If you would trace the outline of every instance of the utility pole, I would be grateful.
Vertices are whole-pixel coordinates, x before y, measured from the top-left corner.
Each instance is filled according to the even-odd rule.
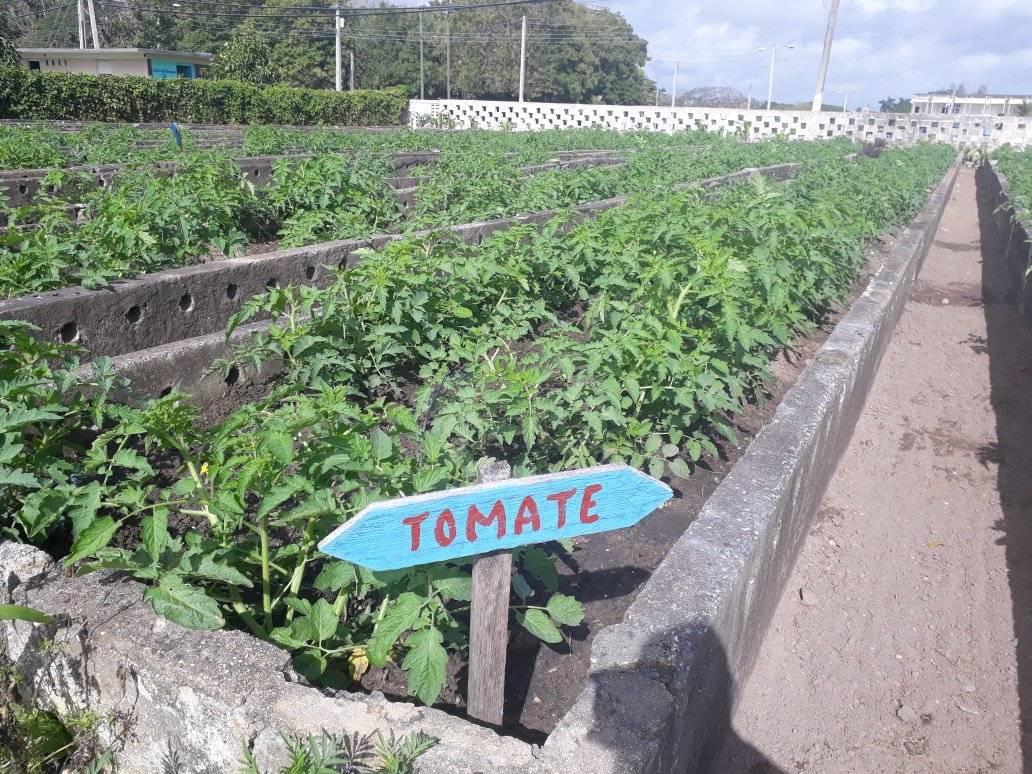
[[[341,10],[339,6],[335,6],[335,88],[337,92],[342,91],[342,51],[341,28]]]
[[[834,32],[840,0],[832,0],[828,15],[825,38],[818,73],[814,98],[812,105],[812,111],[816,112],[822,109],[823,98],[832,45],[834,36]]]
[[[85,49],[85,30],[83,8],[83,0],[76,0],[77,12],[77,25],[79,45],[79,49]]]
[[[770,57],[767,102],[766,107],[767,111],[771,109],[776,57],[776,53],[779,48],[795,49],[793,44],[772,44],[770,47]],[[761,48],[757,51],[762,53],[765,49]]]
[[[657,81],[656,87],[655,106],[659,107],[660,101],[660,87]]]
[[[450,12],[445,10],[446,28],[446,99],[451,100],[451,51],[450,28]]]
[[[94,6],[94,0],[87,0],[88,13],[94,49],[99,51],[100,47],[97,24]]]
[[[750,82],[747,89],[747,110],[751,110],[751,98],[752,85]]]
[[[352,49],[349,53],[350,60],[349,65],[349,91],[355,91],[355,63],[354,52]]]
[[[671,107],[675,107],[676,105],[677,75],[678,77],[679,62],[675,62],[674,67],[672,88],[671,101]]]
[[[522,18],[520,64],[519,91],[519,103],[524,102],[525,75],[526,67],[527,20],[527,18],[525,14]]]
[[[423,29],[423,19],[421,11],[418,15],[419,21],[419,54],[420,76],[420,99],[424,101],[425,97],[424,64],[424,52]]]

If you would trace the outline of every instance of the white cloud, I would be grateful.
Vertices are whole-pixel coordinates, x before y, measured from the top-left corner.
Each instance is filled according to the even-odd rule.
[[[993,92],[1032,93],[1032,49],[1028,46],[1026,25],[1014,23],[1016,17],[1032,16],[1032,0],[848,0],[841,5],[826,92],[831,100],[836,89],[857,88],[860,92],[850,96],[851,105],[872,104],[887,96],[902,96],[962,81],[971,89],[986,83]],[[795,50],[778,52],[775,100],[807,100],[812,94],[824,33],[827,0],[741,0],[737,3],[707,3],[678,0],[611,0],[607,6],[622,13],[650,43],[650,75],[669,88],[674,59],[680,61],[679,86],[729,85],[744,91],[749,83],[765,91],[767,57],[755,49],[773,42],[797,44]]]

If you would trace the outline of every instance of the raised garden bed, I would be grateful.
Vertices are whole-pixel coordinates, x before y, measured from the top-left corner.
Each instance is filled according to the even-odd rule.
[[[155,759],[166,736],[176,738],[184,757],[217,768],[230,766],[234,746],[249,739],[263,757],[276,750],[275,732],[316,728],[364,730],[372,724],[403,730],[419,726],[443,739],[426,758],[426,771],[574,771],[588,763],[597,771],[691,770],[727,717],[719,709],[730,702],[730,680],[746,676],[771,609],[827,479],[844,444],[952,185],[952,169],[909,229],[902,233],[871,281],[762,430],[682,537],[668,524],[672,548],[624,614],[624,622],[596,633],[587,685],[540,750],[440,713],[344,693],[330,698],[282,681],[283,657],[238,632],[184,633],[151,617],[136,601],[140,586],[104,575],[81,580],[52,576],[38,578],[43,560],[23,549],[8,549],[0,567],[27,581],[16,587],[15,598],[51,610],[61,606],[79,618],[97,609],[102,618],[84,628],[88,642],[73,637],[42,662],[23,648],[26,626],[7,626],[9,651],[31,679],[57,673],[76,675],[77,659],[84,658],[94,682],[88,699],[111,708],[128,697],[124,674],[131,676],[130,702],[141,726],[125,755],[138,765]],[[825,185],[811,176],[802,191],[840,192],[840,213],[858,209],[875,222],[893,222],[884,191],[866,200],[862,189]],[[42,678],[40,694],[52,703],[84,701],[74,676],[59,687]],[[721,207],[747,206],[748,196],[731,191]],[[598,230],[637,216],[630,210],[591,228]],[[739,256],[756,270],[762,266],[763,255]],[[899,180],[900,189],[911,186],[903,201],[914,201],[913,180]],[[663,423],[658,406],[650,403],[650,419]],[[275,676],[255,681],[256,669]],[[530,449],[510,448],[517,460]],[[581,557],[599,553],[589,544]],[[829,176],[851,174],[841,167]],[[851,271],[834,282],[849,282]],[[516,357],[534,357],[533,348]]]

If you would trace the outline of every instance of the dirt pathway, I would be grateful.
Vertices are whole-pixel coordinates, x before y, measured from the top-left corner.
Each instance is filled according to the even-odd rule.
[[[986,210],[977,208],[974,173],[963,170],[914,291],[887,352],[849,448],[839,466],[772,623],[752,677],[742,695],[733,730],[712,769],[716,772],[1020,772],[1022,768],[1022,716],[1032,716],[1027,687],[1032,607],[1032,330],[1022,323],[1005,291],[1008,285]]]

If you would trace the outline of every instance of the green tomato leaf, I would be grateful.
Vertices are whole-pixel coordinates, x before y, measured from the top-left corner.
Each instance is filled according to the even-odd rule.
[[[562,641],[562,635],[547,613],[539,609],[530,609],[517,614],[517,621],[529,632],[546,643],[555,644]]]
[[[168,521],[167,514],[163,509],[157,509],[149,516],[143,519],[141,524],[142,540],[143,546],[153,563],[157,563],[167,543],[168,538],[167,525]]]
[[[312,650],[307,650],[295,655],[292,660],[293,665],[297,672],[313,683],[319,683],[328,668],[328,663],[326,658],[322,653]]]
[[[523,562],[524,568],[550,592],[555,592],[558,588],[559,577],[554,558],[541,548],[534,547],[524,551]]]
[[[105,516],[95,520],[78,535],[74,541],[70,550],[63,563],[67,567],[86,557],[94,554],[109,544],[119,527],[119,523],[109,516]]]
[[[383,619],[379,623],[368,644],[367,654],[371,663],[375,666],[382,667],[386,665],[395,644],[404,632],[411,629],[419,616],[424,599],[413,592],[405,592],[400,595],[388,609]]]
[[[584,613],[582,604],[573,597],[562,594],[554,594],[548,601],[546,606],[548,612],[556,622],[569,626],[577,626],[583,621]]]
[[[323,591],[335,592],[358,585],[358,578],[354,564],[345,561],[335,560],[326,563],[314,581],[314,588]]]
[[[0,605],[0,620],[19,620],[34,623],[45,624],[52,621],[53,617],[33,608],[19,605],[6,605]]]
[[[333,606],[325,599],[320,598],[315,602],[309,615],[310,623],[313,632],[320,643],[332,637],[336,632],[340,617],[334,612]]]
[[[683,479],[688,479],[692,473],[691,467],[681,458],[674,458],[668,462],[669,470],[675,475]]]
[[[472,578],[470,574],[455,567],[436,565],[430,569],[431,582],[434,589],[446,599],[462,601],[472,601]]]
[[[402,669],[406,672],[408,679],[408,691],[427,705],[432,705],[437,699],[445,683],[446,677],[447,653],[442,645],[443,635],[435,628],[430,627],[414,632],[406,641],[408,652],[402,664]]]
[[[224,624],[217,602],[206,594],[199,588],[186,583],[175,575],[167,574],[161,578],[159,586],[148,588],[144,594],[144,598],[151,603],[156,613],[186,628],[204,630],[220,629]]]

